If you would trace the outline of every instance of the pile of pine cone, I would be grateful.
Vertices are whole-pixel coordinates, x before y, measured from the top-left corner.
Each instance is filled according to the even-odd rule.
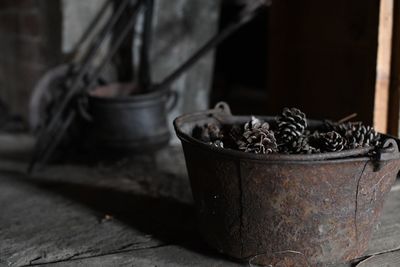
[[[336,152],[344,150],[365,147],[379,147],[381,137],[372,127],[366,126],[360,122],[347,122],[339,123],[327,121],[319,129],[312,129],[308,128],[307,121],[305,114],[298,109],[294,108],[285,108],[280,116],[273,121],[269,122],[262,121],[256,117],[252,117],[251,120],[242,125],[219,125],[212,123],[197,126],[193,129],[192,136],[204,142],[217,147],[238,150],[251,153],[262,154],[280,153],[289,154],[305,154],[331,152]]]

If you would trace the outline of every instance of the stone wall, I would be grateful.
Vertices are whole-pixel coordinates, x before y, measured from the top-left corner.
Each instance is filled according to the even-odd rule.
[[[29,98],[32,89],[38,78],[50,67],[57,63],[60,58],[60,43],[61,37],[59,29],[61,17],[59,3],[57,0],[0,0],[0,97],[10,108],[12,112],[27,115]]]

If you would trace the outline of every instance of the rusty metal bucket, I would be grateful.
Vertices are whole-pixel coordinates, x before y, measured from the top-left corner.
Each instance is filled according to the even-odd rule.
[[[367,155],[369,149],[357,149],[339,152],[310,155],[283,155],[277,154],[259,155],[210,146],[191,137],[191,131],[195,125],[210,122],[226,124],[244,122],[250,117],[232,116],[226,104],[218,104],[214,110],[180,116],[174,122],[175,130],[182,143],[199,221],[200,229],[205,240],[213,247],[223,253],[238,259],[247,259],[255,255],[274,253],[281,251],[295,251],[305,256],[311,265],[346,262],[361,256],[366,251],[373,229],[381,214],[384,198],[390,190],[400,168],[399,140],[385,135],[384,148],[373,158]],[[309,120],[310,127],[317,126],[322,122]],[[274,118],[264,117],[267,121]]]

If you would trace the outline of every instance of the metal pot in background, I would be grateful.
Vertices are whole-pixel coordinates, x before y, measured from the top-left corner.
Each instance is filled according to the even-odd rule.
[[[134,84],[115,84],[97,88],[88,95],[88,112],[90,120],[87,126],[89,135],[88,135],[90,144],[101,149],[109,149],[115,151],[155,151],[164,147],[168,144],[170,138],[170,134],[167,122],[167,113],[173,108],[176,103],[177,94],[169,90],[157,91],[146,93],[130,95],[135,89]]]

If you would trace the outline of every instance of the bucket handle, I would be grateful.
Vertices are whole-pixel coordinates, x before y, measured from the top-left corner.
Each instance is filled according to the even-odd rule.
[[[392,138],[387,138],[383,143],[382,148],[377,151],[376,160],[377,165],[376,163],[375,171],[379,171],[382,167],[383,166],[383,162],[389,160],[398,159],[400,158],[400,154],[397,142]]]
[[[214,109],[210,110],[212,114],[213,113],[218,113],[226,115],[232,115],[231,110],[229,106],[226,102],[220,101],[222,102],[218,102],[214,107]]]
[[[379,150],[378,151],[378,159],[381,161],[387,160],[396,159],[400,158],[400,155],[398,145],[396,141],[392,138],[389,138],[384,141],[381,149]]]

